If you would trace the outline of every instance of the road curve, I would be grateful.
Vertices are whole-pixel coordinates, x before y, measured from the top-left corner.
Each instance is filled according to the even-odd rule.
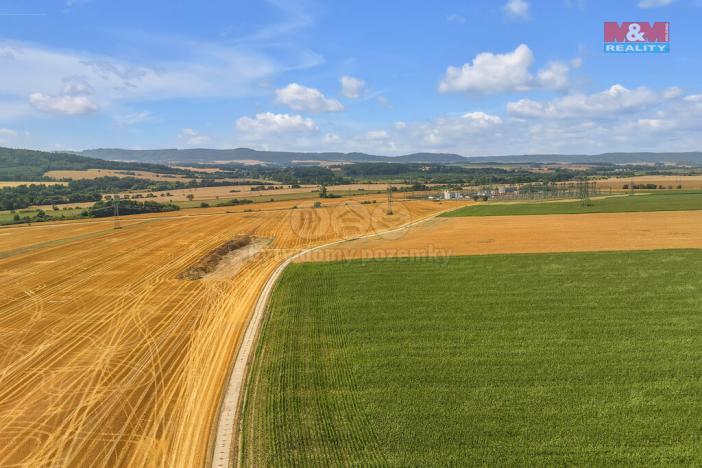
[[[234,465],[233,453],[234,439],[238,435],[236,429],[239,419],[240,402],[246,378],[246,371],[256,345],[256,340],[260,326],[263,320],[270,296],[277,281],[287,266],[296,259],[309,253],[338,244],[355,240],[375,237],[403,230],[420,223],[424,222],[457,207],[453,207],[447,210],[443,210],[421,219],[390,230],[366,235],[350,239],[343,239],[302,250],[287,259],[279,265],[266,282],[260,294],[247,327],[228,381],[225,394],[221,404],[210,467],[217,468],[228,468]]]

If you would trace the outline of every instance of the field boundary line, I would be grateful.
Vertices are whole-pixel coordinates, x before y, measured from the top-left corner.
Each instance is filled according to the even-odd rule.
[[[210,466],[214,468],[228,468],[234,465],[232,458],[235,441],[239,436],[238,430],[241,414],[241,407],[244,385],[247,381],[248,371],[259,333],[271,294],[279,278],[287,267],[295,260],[300,257],[315,251],[342,243],[388,234],[406,229],[434,218],[450,209],[447,209],[393,229],[348,239],[343,239],[305,249],[289,257],[280,264],[266,281],[260,293],[253,311],[246,327],[244,336],[239,346],[233,366],[230,371],[224,396],[221,401],[214,442],[212,445],[212,456]],[[238,465],[238,453],[236,462]]]

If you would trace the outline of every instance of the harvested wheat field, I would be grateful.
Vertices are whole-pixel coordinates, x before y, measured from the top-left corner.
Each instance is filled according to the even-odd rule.
[[[189,178],[185,178],[179,175],[161,174],[145,171],[131,171],[103,169],[89,169],[87,170],[54,170],[46,172],[43,176],[58,179],[70,179],[75,180],[94,179],[100,177],[118,177],[122,178],[131,177],[160,181],[189,181]]]
[[[341,199],[320,209],[289,209],[294,202],[272,204],[269,211],[228,213],[221,210],[194,210],[121,219],[122,230],[111,230],[109,221],[58,223],[0,230],[0,293],[2,297],[0,323],[0,466],[160,466],[189,467],[206,465],[222,392],[247,320],[261,288],[275,267],[301,248],[375,229],[379,231],[437,213],[451,205],[421,201],[404,204],[389,218],[380,205],[362,205]],[[257,251],[241,257],[234,276],[214,273],[196,281],[178,277],[216,251],[220,246],[244,235],[256,240]]]
[[[397,234],[404,233],[401,238],[385,239],[381,236],[354,241],[323,249],[302,257],[297,261],[334,261],[364,258],[405,257],[445,257],[455,255],[605,251],[688,248],[702,248],[702,211],[678,211],[673,212],[621,213],[606,213],[575,215],[545,215],[436,218]]]
[[[164,197],[168,200],[177,201],[183,201],[188,200],[188,196],[192,195],[194,200],[203,200],[222,199],[264,197],[272,197],[280,195],[309,194],[319,189],[318,185],[304,185],[299,188],[292,188],[288,185],[281,185],[267,182],[267,186],[283,187],[269,190],[254,190],[261,185],[239,185],[208,187],[202,187],[190,189],[180,189],[152,192],[159,198]],[[327,187],[330,192],[341,194],[351,191],[383,191],[387,189],[387,184],[350,184],[346,185],[329,186]],[[151,192],[144,191],[126,192],[130,196],[137,194],[144,196]]]
[[[285,188],[269,190],[252,190],[256,185],[230,185],[226,186],[202,187],[187,189],[175,189],[151,192],[143,191],[125,192],[126,195],[133,196],[137,194],[144,196],[150,193],[159,197],[165,197],[165,199],[175,201],[187,201],[191,194],[194,200],[202,200],[242,198],[288,194],[308,193],[317,188],[316,186],[306,186],[296,189],[290,189],[289,186],[282,186]]]
[[[112,219],[98,219],[81,222],[66,222],[46,223],[30,226],[25,225],[9,226],[0,228],[0,259],[33,249],[59,245],[78,240],[85,240],[92,237],[114,233]],[[125,226],[144,221],[133,218],[120,220],[120,225]]]
[[[185,170],[193,172],[210,173],[215,173],[219,171],[220,169],[216,167],[193,167],[174,165],[170,165],[170,167],[177,169]]]
[[[625,185],[629,187],[633,184],[653,184],[667,188],[676,188],[680,186],[684,189],[702,189],[702,175],[688,176],[678,176],[653,175],[649,176],[641,176],[630,178],[610,178],[596,181],[599,188],[604,189],[622,190]]]

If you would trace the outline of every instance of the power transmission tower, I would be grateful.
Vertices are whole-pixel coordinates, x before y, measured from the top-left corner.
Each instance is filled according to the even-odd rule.
[[[590,206],[590,190],[591,192],[590,182],[586,179],[582,179],[579,183],[581,203],[582,206]]]
[[[113,204],[114,226],[114,230],[121,229],[121,227],[119,221],[119,196],[120,195],[116,194],[113,197]]]
[[[388,204],[387,208],[387,212],[388,216],[393,214],[392,205],[392,192],[391,187],[392,186],[388,185],[387,192],[387,204]]]

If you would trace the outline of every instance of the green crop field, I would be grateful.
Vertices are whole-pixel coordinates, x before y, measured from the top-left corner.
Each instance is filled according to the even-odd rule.
[[[65,208],[67,209],[53,210],[49,209],[45,210],[45,214],[51,218],[51,220],[76,219],[84,209],[82,208]],[[14,217],[16,213],[21,217],[32,217],[37,215],[39,211],[35,209],[26,209],[22,210],[18,210],[15,214],[9,211],[4,211],[0,212],[0,225],[11,224],[15,223]]]
[[[702,210],[702,192],[662,192],[630,196],[624,195],[592,200],[584,207],[581,201],[501,204],[494,204],[490,203],[464,207],[441,216],[448,217],[481,216],[536,215],[594,213],[627,212]]]
[[[273,294],[252,369],[243,414],[240,456],[245,466],[325,466],[598,465],[702,464],[702,250],[453,257],[447,263],[400,260],[291,265]]]

